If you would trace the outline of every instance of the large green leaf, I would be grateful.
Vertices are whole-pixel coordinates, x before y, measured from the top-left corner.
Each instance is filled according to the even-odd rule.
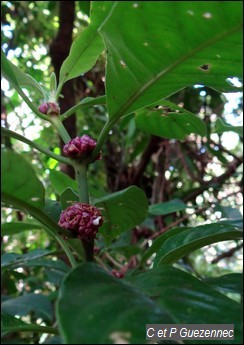
[[[86,72],[92,68],[99,56],[104,49],[104,44],[102,39],[97,30],[101,24],[106,18],[110,10],[113,5],[113,2],[101,1],[92,2],[91,17],[90,16],[91,21],[90,25],[85,29],[79,35],[72,44],[69,55],[63,63],[60,72],[60,80],[61,84]]]
[[[121,233],[131,229],[135,226],[141,223],[145,218],[147,214],[148,205],[148,201],[146,196],[144,192],[139,188],[135,186],[131,186],[121,191],[116,192],[109,195],[96,200],[95,206],[101,208],[104,215],[105,220],[103,225],[99,230],[107,239],[111,240],[117,237]]]
[[[116,118],[128,114],[169,96],[188,85],[202,84],[224,92],[237,89],[226,80],[233,76],[242,78],[242,2],[196,1],[177,1],[173,3],[169,1],[152,2],[148,1],[138,1],[134,2],[116,1],[112,12],[100,30],[107,49],[107,68],[106,79],[107,101],[110,118]]]
[[[142,109],[136,112],[135,121],[137,127],[147,133],[158,136],[173,139],[183,140],[188,134],[195,133],[204,136],[206,133],[206,126],[204,122],[199,118],[195,115],[182,108],[177,106],[170,102],[165,102],[165,106],[157,109]]]
[[[213,243],[221,241],[229,240],[242,239],[242,232],[238,228],[231,224],[213,223],[214,224],[209,224],[198,226],[194,228],[187,228],[186,230],[180,231],[169,238],[163,243],[156,256],[154,262],[155,266],[162,264],[171,264],[177,261],[181,258],[200,248]]]
[[[13,316],[17,315],[21,316],[25,316],[33,312],[35,313],[36,317],[40,317],[46,320],[52,321],[53,315],[53,310],[52,305],[50,301],[47,296],[42,295],[40,294],[30,293],[18,297],[9,299],[2,302],[1,307],[2,311]]]
[[[10,205],[11,203],[10,199],[16,199],[21,202],[22,201],[36,207],[40,208],[44,206],[44,195],[45,191],[43,186],[41,182],[37,178],[33,168],[22,156],[11,151],[4,151],[2,154],[2,192],[4,196],[3,201],[5,204]]]
[[[24,222],[20,221],[22,222],[11,222],[2,224],[1,230],[1,234],[2,236],[6,235],[10,235],[22,232],[23,231],[34,230],[43,228],[42,226],[38,224],[33,224]]]
[[[149,213],[153,215],[165,215],[179,211],[181,211],[187,208],[187,206],[184,202],[179,199],[176,199],[166,202],[155,204],[149,206]]]
[[[116,343],[145,344],[145,325],[148,323],[171,323],[172,319],[157,305],[149,298],[133,287],[110,275],[95,264],[87,263],[79,266],[66,276],[60,289],[57,307],[57,312],[58,322],[64,343],[71,344],[112,344]]]
[[[241,313],[241,306],[236,302],[230,299],[190,274],[183,271],[167,265],[162,266],[137,275],[126,278],[126,280],[155,301],[162,308],[168,312],[176,324],[214,324],[218,323],[223,324],[234,324],[235,330],[235,340],[233,343],[239,344],[242,336]],[[216,343],[225,343],[220,341]]]

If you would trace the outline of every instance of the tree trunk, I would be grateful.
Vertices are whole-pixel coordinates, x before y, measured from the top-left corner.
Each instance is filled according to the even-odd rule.
[[[74,23],[75,13],[75,1],[59,1],[59,29],[56,37],[53,41],[50,46],[50,55],[57,79],[59,78],[59,73],[63,62],[69,54],[70,49],[72,42],[72,36]],[[59,99],[59,105],[61,110],[61,114],[63,113],[75,105],[75,100],[74,81],[73,79],[66,82],[63,87],[61,93],[64,97]],[[76,118],[75,114],[74,114],[63,122],[63,123],[69,134],[73,139],[75,137],[77,132],[76,127]],[[61,170],[68,175],[74,179],[75,175],[73,167],[61,163]],[[60,147],[62,152],[64,144],[61,138],[60,141]]]

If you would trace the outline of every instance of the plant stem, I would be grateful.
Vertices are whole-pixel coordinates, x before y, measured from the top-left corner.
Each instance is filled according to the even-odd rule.
[[[102,105],[106,104],[106,98],[105,96],[101,96],[101,97],[92,98],[88,97],[83,99],[82,101],[71,108],[64,113],[60,116],[61,121],[63,121],[69,117],[77,111],[78,109],[87,107],[102,104]]]
[[[85,256],[85,260],[88,262],[90,262],[94,261],[94,240],[92,239],[88,241],[82,240],[82,244],[84,249]]]
[[[64,157],[54,153],[54,152],[51,151],[32,141],[19,134],[7,129],[3,127],[1,127],[1,131],[4,136],[13,138],[25,143],[39,151],[56,160],[65,164],[69,164],[70,165],[72,164],[69,158]]]
[[[57,329],[49,326],[43,326],[35,324],[30,324],[22,325],[22,324],[15,327],[3,327],[3,331],[18,332],[38,332],[50,334],[54,334],[58,335],[59,333]]]
[[[16,86],[12,84],[16,90],[25,102],[34,113],[39,117],[46,121],[51,122],[51,119],[46,115],[40,112],[33,104],[25,94],[20,87],[16,87]]]
[[[88,204],[89,202],[88,182],[87,179],[87,164],[78,164],[74,166],[76,173],[76,178],[78,183],[79,201]],[[85,260],[88,261],[93,261],[94,255],[94,241],[93,239],[88,241],[82,240],[82,244],[84,249],[85,256]]]
[[[88,180],[87,182],[87,165],[85,164],[74,164],[75,171],[76,173],[76,178],[78,183],[78,187],[79,201],[89,204]]]
[[[71,139],[71,138],[63,124],[59,116],[52,116],[51,118],[51,122],[58,132],[60,136],[64,142],[65,143],[69,142]]]
[[[108,120],[104,127],[103,128],[101,132],[97,141],[96,147],[95,148],[91,155],[90,160],[91,162],[95,160],[101,150],[104,143],[109,132],[114,125],[119,119],[120,118],[113,118],[112,120]]]

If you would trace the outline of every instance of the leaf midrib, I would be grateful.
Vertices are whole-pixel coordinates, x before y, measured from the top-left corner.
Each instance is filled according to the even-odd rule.
[[[174,63],[158,73],[158,74],[146,83],[135,92],[128,100],[114,115],[109,114],[113,118],[118,118],[125,115],[127,115],[130,113],[126,113],[127,110],[140,96],[163,76],[166,75],[180,65],[180,64],[201,51],[205,48],[212,45],[213,44],[223,38],[228,36],[242,28],[242,25],[236,25],[231,29],[222,33],[207,41],[202,44],[190,52],[179,59]]]

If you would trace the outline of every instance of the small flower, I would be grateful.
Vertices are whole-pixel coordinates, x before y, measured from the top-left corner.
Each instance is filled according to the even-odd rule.
[[[39,111],[44,114],[47,114],[48,108],[48,104],[46,103],[42,103],[44,104],[41,104],[38,108]]]
[[[117,278],[120,279],[124,277],[124,274],[119,271],[115,269],[112,269],[111,274]]]
[[[69,157],[72,158],[78,159],[87,157],[90,153],[91,154],[94,149],[96,145],[96,141],[87,135],[86,134],[81,137],[77,137],[71,140],[66,144],[64,145],[63,149],[64,155]],[[101,153],[99,153],[99,154],[95,160],[97,160],[101,158]]]
[[[54,116],[58,116],[60,114],[60,110],[59,106],[56,103],[52,102],[46,102],[48,103],[44,103],[39,106],[38,109],[41,113],[48,115]]]
[[[69,230],[76,234],[77,238],[87,241],[91,239],[94,239],[99,228],[103,223],[103,218],[101,213],[99,209],[89,204],[81,203],[76,203],[69,207],[61,213],[59,223],[58,223],[61,227]]]

